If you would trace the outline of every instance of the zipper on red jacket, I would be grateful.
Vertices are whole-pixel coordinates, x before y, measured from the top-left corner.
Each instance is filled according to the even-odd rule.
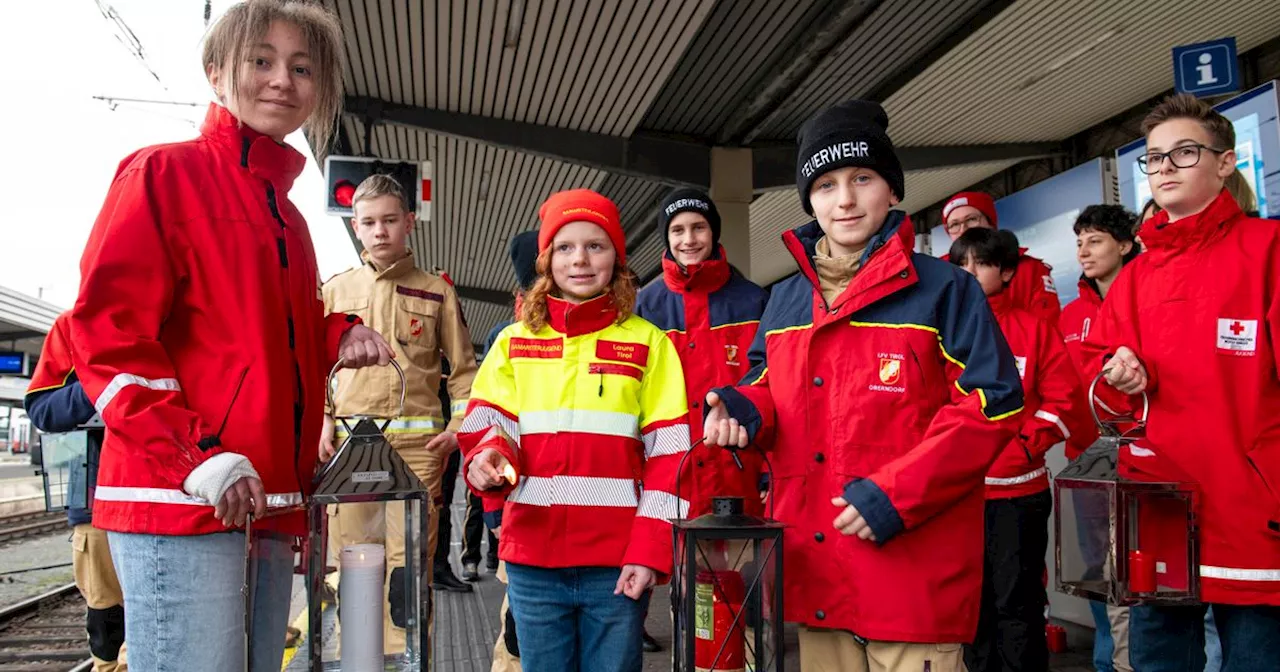
[[[295,327],[292,317],[292,304],[290,296],[291,286],[289,279],[289,264],[286,242],[284,236],[286,225],[279,211],[274,186],[269,182],[265,181],[267,202],[270,211],[280,228],[280,236],[276,239],[279,262],[285,274],[285,283],[286,323],[289,348],[293,356],[295,379],[295,391],[293,408],[294,414],[294,434],[295,440],[293,468],[300,493],[306,494],[302,477],[298,472],[298,463],[300,458],[303,420],[304,419],[303,386],[296,350]]]

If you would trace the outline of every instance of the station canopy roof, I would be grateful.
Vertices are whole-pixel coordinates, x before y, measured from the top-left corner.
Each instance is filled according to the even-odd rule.
[[[505,250],[514,233],[537,227],[537,207],[554,190],[589,186],[620,205],[633,270],[645,279],[657,274],[665,242],[656,228],[656,205],[677,184],[710,185],[710,147],[752,147],[756,197],[750,209],[751,278],[765,285],[795,270],[779,241],[780,232],[806,222],[794,187],[795,135],[806,117],[825,107],[854,97],[882,101],[890,117],[889,131],[907,171],[904,211],[915,212],[1024,160],[1062,153],[1064,140],[1169,89],[1173,81],[1171,47],[1233,35],[1242,53],[1280,34],[1280,3],[1264,0],[1133,2],[1006,0],[847,0],[325,0],[342,21],[346,43],[346,105],[336,152],[434,163],[432,222],[416,228],[411,245],[424,268],[441,267],[455,279],[477,342],[497,321],[509,319],[513,276]]]

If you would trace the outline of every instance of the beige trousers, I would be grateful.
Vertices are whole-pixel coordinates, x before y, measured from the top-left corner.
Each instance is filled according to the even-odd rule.
[[[963,646],[959,643],[929,644],[873,641],[864,646],[858,643],[849,631],[812,628],[802,625],[799,630],[800,666],[802,672],[918,672],[927,669],[933,672],[967,672],[963,660]]]

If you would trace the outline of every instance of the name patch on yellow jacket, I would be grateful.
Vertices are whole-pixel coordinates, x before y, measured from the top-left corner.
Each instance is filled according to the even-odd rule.
[[[553,339],[538,339],[514,337],[509,340],[508,358],[523,358],[556,359],[563,358],[564,344],[563,338]]]
[[[596,356],[600,359],[624,362],[644,367],[647,363],[649,349],[646,345],[635,343],[626,343],[604,340],[598,340],[597,345]]]

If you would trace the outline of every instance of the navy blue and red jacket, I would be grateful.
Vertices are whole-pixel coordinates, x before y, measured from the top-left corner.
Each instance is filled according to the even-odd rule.
[[[667,250],[663,259],[663,282],[651,284],[639,293],[634,313],[663,330],[676,347],[682,364],[690,410],[691,445],[702,438],[702,405],[708,391],[715,387],[736,384],[748,370],[747,353],[755,337],[768,297],[767,292],[748,280],[729,265],[723,247],[718,246],[712,256],[704,262],[681,267]],[[687,459],[694,460],[693,483],[687,485],[691,505],[690,518],[711,512],[712,497],[731,496],[743,498],[746,512],[752,515],[763,515],[760,497],[763,458],[755,451],[740,451],[736,463],[730,451],[698,444]]]
[[[97,414],[78,379],[72,362],[67,315],[58,317],[46,339],[30,386],[24,399],[24,406],[31,422],[40,432],[51,433],[70,432],[87,423]],[[69,492],[81,492],[96,485],[97,469],[102,437],[102,430],[89,430],[87,464],[83,469],[79,464],[71,464],[71,480]],[[74,506],[67,509],[68,524],[73,526],[92,522],[90,506],[81,507]]]
[[[783,239],[801,272],[774,287],[749,356],[751,370],[742,386],[717,389],[729,412],[771,452],[775,517],[786,525],[784,549],[787,570],[785,619],[815,627],[848,630],[871,640],[937,643],[969,642],[976,631],[982,584],[984,544],[984,480],[990,465],[1016,433],[1024,400],[1016,363],[976,280],[950,263],[913,252],[913,226],[904,214],[895,210],[868,243],[851,283],[830,305],[824,300],[812,257],[823,233],[816,221],[784,234]],[[875,542],[842,535],[832,523],[843,508],[838,496],[857,508],[876,536]]]

